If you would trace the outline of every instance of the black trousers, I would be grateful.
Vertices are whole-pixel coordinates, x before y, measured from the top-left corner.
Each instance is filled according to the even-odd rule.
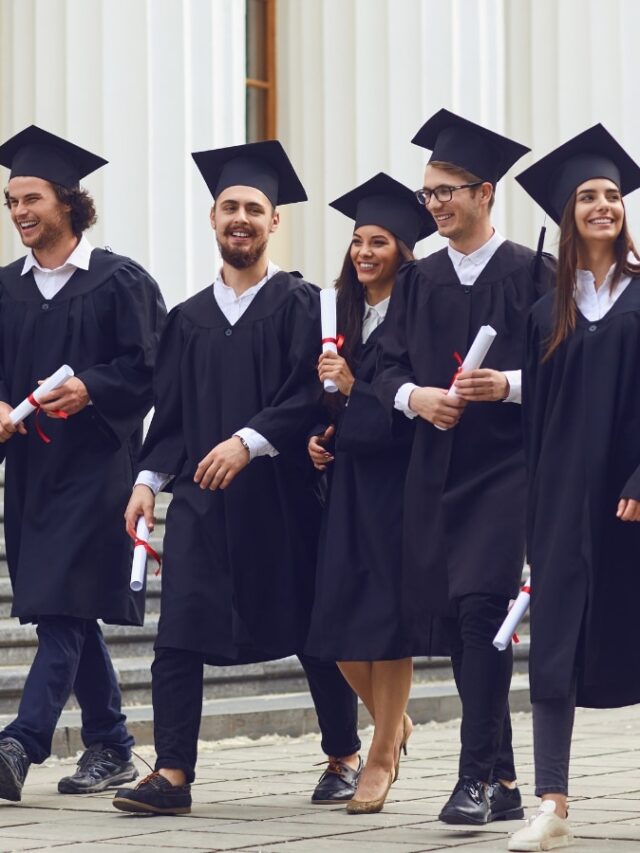
[[[157,756],[156,770],[163,768],[183,770],[189,783],[194,781],[197,756],[197,744],[202,712],[204,658],[202,654],[179,649],[157,648],[151,670],[154,717],[154,737]],[[328,756],[343,757],[359,751],[360,743],[357,732],[357,698],[341,674],[336,664],[299,656],[308,680],[322,735],[322,749]]]
[[[516,778],[512,745],[512,734],[508,700],[513,664],[512,646],[502,652],[495,649],[492,642],[507,613],[508,597],[479,594],[471,594],[457,599],[457,618],[448,619],[447,624],[452,653],[452,663],[455,681],[462,703],[461,744],[459,775],[473,778],[488,783],[496,779],[512,781]]]
[[[121,711],[121,696],[117,678],[99,626],[96,621],[63,616],[42,616],[37,623],[38,649],[26,680],[17,716],[0,734],[0,738],[13,737],[21,743],[31,762],[40,764],[50,755],[53,736],[61,713],[72,692],[76,695],[82,714],[82,739],[86,747],[100,743],[112,749],[124,759],[130,759],[133,740],[126,728],[124,715]]]

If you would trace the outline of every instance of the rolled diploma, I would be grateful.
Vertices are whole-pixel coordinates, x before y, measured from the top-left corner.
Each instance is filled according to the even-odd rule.
[[[62,385],[69,379],[74,376],[74,371],[69,365],[63,365],[46,379],[34,391],[32,395],[38,402],[46,394]],[[22,421],[36,409],[29,400],[25,398],[17,407],[13,409],[9,416],[13,424],[16,425]]]
[[[530,601],[530,587],[523,587],[493,641],[494,648],[504,652],[512,641],[513,636],[529,607]]]
[[[135,592],[139,592],[143,589],[146,570],[147,554],[146,550],[143,545],[135,545],[130,580],[130,589]],[[137,522],[136,533],[137,538],[144,542],[148,542],[150,532],[142,515]]]
[[[476,336],[460,368],[459,372],[480,368],[497,334],[495,330],[489,325],[485,325],[480,327]],[[451,385],[448,391],[448,396],[457,396],[455,389],[455,380]]]
[[[337,344],[325,339],[337,339],[336,295],[334,287],[327,287],[320,290],[321,326],[321,336],[323,341],[322,348],[323,352],[331,351],[337,353]],[[324,380],[324,390],[329,393],[335,393],[338,389],[335,383],[331,380]]]

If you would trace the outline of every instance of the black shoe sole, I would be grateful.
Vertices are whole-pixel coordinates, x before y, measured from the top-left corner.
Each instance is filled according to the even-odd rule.
[[[483,819],[475,819],[469,816],[453,813],[445,815],[441,813],[438,819],[442,822],[453,825],[486,825],[489,821],[489,819],[481,820]]]
[[[79,787],[69,780],[61,780],[58,784],[58,793],[62,794],[71,795],[98,793],[111,788],[118,787],[124,783],[128,783],[134,781],[138,776],[138,770],[134,770],[121,773],[102,780],[89,787]]]
[[[344,804],[348,802],[352,799],[353,795],[352,796],[340,798],[328,799],[311,799],[310,801],[312,805],[339,805]]]
[[[518,807],[512,809],[503,811],[496,814],[491,813],[489,817],[489,822],[524,819],[524,807]]]
[[[116,809],[137,814],[150,815],[160,815],[173,816],[188,814],[191,812],[191,806],[162,808],[146,803],[121,797],[116,797],[111,803]]]

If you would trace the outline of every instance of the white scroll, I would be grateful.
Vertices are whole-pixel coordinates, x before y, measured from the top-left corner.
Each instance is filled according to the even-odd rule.
[[[524,617],[530,605],[530,586],[524,585],[493,641],[494,647],[500,651],[504,651],[513,640],[516,631],[520,623]]]
[[[69,365],[62,365],[57,371],[46,379],[33,392],[31,396],[38,404],[44,395],[61,386],[69,379],[74,376],[74,371]],[[16,425],[21,422],[38,408],[27,398],[20,403],[17,407],[13,409],[9,416],[13,424]]]
[[[135,546],[132,564],[130,582],[130,589],[135,592],[143,590],[146,571],[147,553],[144,545],[139,544]],[[143,542],[148,543],[150,532],[142,515],[137,522],[136,533],[136,537]]]
[[[320,290],[321,326],[322,348],[323,353],[329,351],[337,353],[337,326],[336,303],[336,292],[334,287],[327,287]],[[329,393],[335,393],[338,389],[335,383],[328,379],[324,381],[324,390]]]
[[[471,346],[458,371],[459,373],[480,368],[497,334],[495,330],[489,325],[485,325],[480,327],[476,336]],[[455,389],[455,379],[448,391],[448,396],[457,396]]]

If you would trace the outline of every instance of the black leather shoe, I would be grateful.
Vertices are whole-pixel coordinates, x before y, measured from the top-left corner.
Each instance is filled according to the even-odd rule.
[[[94,793],[132,781],[138,776],[138,772],[132,762],[122,758],[113,750],[105,747],[101,744],[92,744],[82,755],[79,760],[76,772],[72,775],[61,779],[58,784],[58,791],[62,794],[71,794]]]
[[[192,801],[189,784],[175,786],[157,772],[153,772],[139,782],[135,788],[122,788],[117,791],[112,802],[115,808],[123,811],[151,815],[180,815],[190,813]]]
[[[21,743],[14,738],[8,737],[0,740],[0,798],[16,802],[20,801],[23,785],[31,762],[28,757]]]
[[[310,799],[313,804],[333,804],[350,800],[355,793],[359,777],[363,768],[363,762],[359,755],[358,766],[355,770],[342,762],[334,758],[329,758],[327,769],[323,773]]]
[[[451,796],[439,815],[439,820],[449,824],[458,824],[481,825],[486,824],[490,818],[490,805],[485,785],[481,781],[465,777],[461,777],[455,787]]]
[[[490,812],[489,821],[506,820],[516,820],[524,818],[524,811],[520,792],[517,787],[512,789],[505,786],[499,781],[495,780],[490,785],[487,792],[490,805]]]

